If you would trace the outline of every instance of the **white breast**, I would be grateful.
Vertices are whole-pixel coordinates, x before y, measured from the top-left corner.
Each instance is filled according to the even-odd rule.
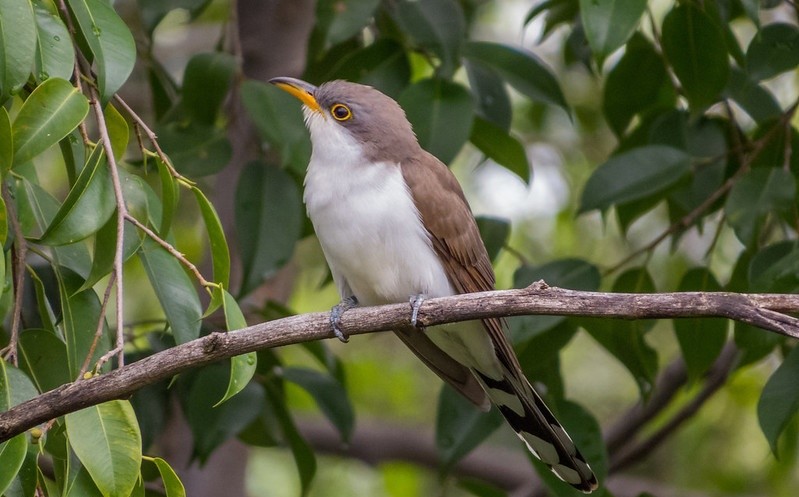
[[[398,165],[389,163],[368,164],[351,135],[319,114],[307,116],[313,139],[314,149],[305,180],[304,201],[341,296],[355,295],[363,305],[371,305],[406,301],[410,296],[422,293],[431,297],[451,295],[455,293],[448,281],[442,265],[432,247]]]

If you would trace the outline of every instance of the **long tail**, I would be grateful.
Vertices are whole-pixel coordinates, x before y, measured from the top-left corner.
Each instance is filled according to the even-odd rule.
[[[596,477],[588,464],[564,429],[529,383],[524,377],[518,378],[508,372],[500,381],[489,377],[476,370],[472,370],[490,398],[510,425],[532,453],[550,468],[553,473],[565,482],[585,493],[589,493],[596,489],[598,485]]]

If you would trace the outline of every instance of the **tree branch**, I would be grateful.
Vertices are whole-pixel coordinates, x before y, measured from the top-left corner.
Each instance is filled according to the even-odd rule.
[[[575,291],[546,286],[542,281],[523,289],[496,291],[425,300],[421,306],[418,322],[425,326],[483,318],[522,315],[560,315],[636,319],[693,317],[723,317],[754,325],[792,338],[799,338],[799,319],[782,313],[799,311],[799,295],[779,294],[749,294],[692,292],[649,294],[624,294]],[[183,371],[256,350],[333,337],[328,313],[311,313],[263,323],[229,333],[214,333],[156,354],[106,374],[58,387],[0,414],[0,442],[51,419],[93,405],[115,399],[126,398],[142,387],[173,376]],[[409,326],[410,309],[407,303],[353,309],[343,314],[342,330],[349,335],[391,330]]]

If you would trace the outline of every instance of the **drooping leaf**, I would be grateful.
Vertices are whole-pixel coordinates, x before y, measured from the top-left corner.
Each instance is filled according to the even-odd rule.
[[[67,0],[81,34],[92,53],[96,70],[100,96],[103,104],[107,103],[127,79],[133,68],[136,58],[136,48],[132,34],[124,22],[115,11],[112,5],[103,0]]]
[[[647,6],[647,0],[580,0],[580,14],[585,35],[600,67],[607,56],[623,45],[632,34]]]
[[[252,378],[256,371],[257,365],[257,356],[255,352],[251,352],[243,355],[236,356],[231,359],[231,364],[230,377],[227,389],[217,405],[226,401],[238,393],[245,388]],[[225,317],[227,332],[234,332],[247,326],[245,318],[233,296],[222,288],[223,298],[223,308]]]
[[[307,368],[295,367],[289,367],[282,370],[283,378],[299,386],[311,395],[324,415],[336,427],[344,443],[349,442],[355,423],[355,415],[345,387],[333,376]]]
[[[186,497],[186,492],[183,484],[172,467],[170,466],[168,462],[161,458],[155,457],[153,461],[159,471],[164,487],[166,497]]]
[[[68,362],[72,378],[77,378],[83,364],[87,361],[89,368],[106,352],[110,349],[107,324],[104,317],[101,313],[101,304],[96,293],[91,289],[78,291],[83,282],[82,278],[68,270],[62,269],[56,272],[58,280],[59,294],[61,306],[61,324],[67,348]],[[96,341],[96,346],[92,356],[87,358],[95,340],[95,331],[100,323],[102,335]]]
[[[641,199],[658,192],[662,192],[682,178],[690,170],[691,164],[690,157],[684,152],[675,148],[658,145],[653,145],[634,149],[611,158],[597,168],[587,182],[581,198],[579,213],[595,209],[604,210],[615,204],[622,204]]]
[[[471,91],[475,98],[477,115],[506,131],[510,129],[512,110],[510,99],[504,81],[495,71],[484,64],[473,60],[467,60],[464,64],[468,77]]]
[[[25,163],[62,139],[82,121],[88,112],[89,106],[85,97],[76,90],[68,81],[54,77],[47,80],[36,88],[25,101],[15,119],[13,124],[14,164]]]
[[[20,336],[20,366],[33,381],[39,392],[45,392],[53,389],[74,379],[69,370],[66,347],[63,341],[55,335],[53,331],[36,329],[23,330]]]
[[[569,109],[558,82],[551,70],[533,53],[509,46],[495,43],[470,41],[464,47],[464,57],[470,61],[475,61],[491,68],[513,87],[518,91],[532,100],[548,103],[561,107],[568,113]]]
[[[421,146],[447,164],[454,158],[470,135],[474,115],[472,98],[467,90],[458,84],[439,79],[425,79],[410,86],[401,94],[398,101],[405,111]]]
[[[70,445],[102,493],[104,497],[129,497],[138,478],[142,455],[141,436],[134,412],[128,401],[114,400],[65,415],[65,422]]]
[[[117,237],[117,216],[115,211],[103,227],[99,229],[94,238],[94,255],[91,270],[85,281],[79,290],[80,291],[92,288],[95,284],[112,271],[115,256]],[[141,245],[142,241],[135,227],[127,223],[124,228],[123,243],[123,262],[133,256]]]
[[[739,240],[748,247],[754,244],[767,216],[771,214],[785,212],[793,203],[796,197],[796,182],[794,176],[789,172],[780,167],[771,168],[754,168],[737,181],[730,192],[725,205],[725,212],[728,222],[733,228]]]
[[[149,238],[145,238],[143,243],[138,252],[153,289],[163,309],[177,343],[185,343],[198,337],[201,325],[202,310],[197,293],[191,281],[178,261],[164,249]]]
[[[663,22],[662,33],[662,43],[663,49],[693,109],[700,110],[715,102],[726,85],[730,72],[730,68],[724,34],[717,21],[693,3],[681,3],[673,8],[667,15]]]
[[[26,0],[0,0],[0,10],[3,14],[0,24],[0,105],[9,97],[17,93],[26,82],[33,67],[36,47],[36,27],[33,10],[30,2]]]
[[[288,261],[302,232],[303,212],[300,192],[294,180],[284,170],[259,162],[252,162],[243,170],[237,189],[235,203],[235,213],[236,227],[244,272],[244,278],[241,293],[246,293],[254,288]]]
[[[195,55],[187,63],[183,78],[182,99],[183,107],[190,117],[206,125],[213,125],[215,121],[221,105],[229,90],[236,66],[235,58],[231,55],[221,52],[209,52]]]
[[[436,443],[442,468],[447,471],[496,430],[502,423],[502,418],[497,409],[487,412],[482,412],[450,387],[444,385],[439,396],[436,423]]]
[[[724,319],[711,319],[688,318],[673,320],[673,326],[687,367],[689,378],[695,381],[701,377],[715,361],[725,344],[728,332],[728,321]],[[708,268],[698,267],[690,270],[683,276],[678,287],[678,291],[692,291],[715,292],[721,291],[722,287]]]
[[[166,237],[170,231],[172,220],[178,204],[180,192],[180,186],[164,162],[159,157],[156,161],[161,187],[162,209],[161,218],[158,227],[158,232],[161,237]]]
[[[273,385],[267,385],[267,391],[269,402],[275,414],[285,440],[288,444],[293,456],[298,470],[301,486],[301,497],[306,497],[310,489],[310,486],[315,476],[317,467],[316,458],[314,452],[299,432],[285,404],[285,399],[282,393]]]
[[[510,234],[511,226],[508,220],[500,218],[485,216],[477,216],[476,220],[479,231],[487,251],[488,255],[491,260],[495,259],[504,246]]]
[[[794,347],[774,372],[764,387],[759,400],[757,409],[759,422],[762,430],[768,441],[773,453],[778,457],[778,443],[780,436],[788,424],[796,415],[799,405],[799,384],[796,380],[799,375],[799,347]]]
[[[367,24],[374,14],[379,4],[379,0],[321,0],[316,3],[316,27],[322,31],[318,35],[321,39],[321,48],[338,44],[358,34]]]
[[[523,145],[514,137],[500,127],[480,117],[475,117],[470,137],[470,141],[482,152],[497,163],[515,174],[525,183],[529,183],[531,168]]]
[[[229,283],[230,269],[230,255],[227,242],[222,225],[216,210],[204,194],[199,188],[193,187],[192,190],[199,205],[208,235],[213,264],[213,278],[215,282],[221,284],[223,288],[227,288]],[[240,325],[235,328],[227,328],[230,330],[246,326],[246,323],[237,323]]]
[[[795,25],[784,23],[772,23],[759,30],[748,47],[746,55],[746,70],[750,77],[757,81],[771,78],[783,72],[794,70],[799,64],[799,29]]]
[[[113,154],[117,162],[122,159],[126,151],[129,139],[129,128],[126,120],[112,104],[107,103],[103,111],[105,118]]]
[[[33,70],[34,77],[40,82],[52,77],[56,77],[69,80],[72,75],[75,59],[75,55],[68,30],[56,11],[51,11],[45,2],[33,2],[37,31],[37,37],[35,61],[35,66]]]
[[[445,78],[451,76],[458,66],[459,55],[466,33],[466,24],[463,12],[459,4],[453,0],[428,0],[423,2],[404,0],[396,4],[396,18],[403,31],[409,35],[414,46],[435,56],[439,60],[438,74]]]

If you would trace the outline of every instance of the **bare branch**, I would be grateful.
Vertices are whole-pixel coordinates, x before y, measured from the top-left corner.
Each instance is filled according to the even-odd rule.
[[[419,322],[425,326],[492,317],[523,315],[561,315],[635,319],[698,317],[723,317],[738,320],[790,337],[799,338],[799,320],[782,312],[799,312],[799,295],[714,293],[692,292],[652,294],[622,294],[575,291],[552,287],[540,282],[523,289],[496,291],[425,300],[420,310]],[[311,313],[263,323],[229,333],[215,333],[169,349],[103,375],[64,385],[0,414],[0,442],[53,418],[113,399],[126,398],[142,387],[173,376],[183,371],[256,350],[333,337],[328,313]],[[353,309],[343,315],[342,328],[348,336],[409,327],[410,309],[406,303]]]

